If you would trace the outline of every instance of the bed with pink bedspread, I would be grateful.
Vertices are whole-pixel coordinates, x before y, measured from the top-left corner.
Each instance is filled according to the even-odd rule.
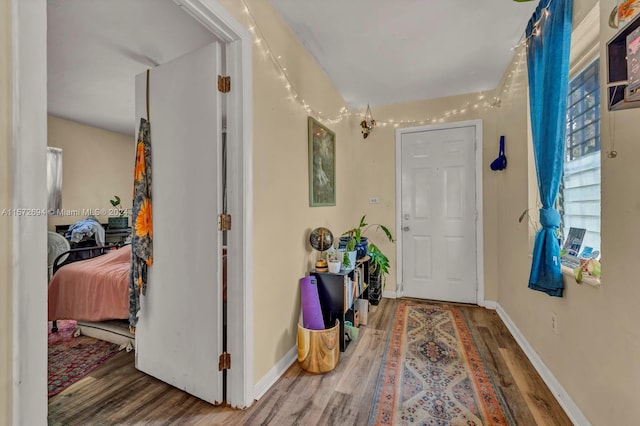
[[[48,321],[66,319],[95,322],[117,319],[127,319],[129,310],[129,283],[131,252],[131,246],[127,245],[117,250],[111,250],[103,255],[89,259],[66,264],[56,271],[48,286]]]

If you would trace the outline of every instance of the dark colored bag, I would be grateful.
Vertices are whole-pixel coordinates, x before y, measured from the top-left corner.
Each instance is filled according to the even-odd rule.
[[[505,137],[501,135],[500,139],[500,143],[499,156],[491,163],[490,168],[495,171],[505,169],[507,166],[507,159],[505,155],[504,149],[504,145]]]

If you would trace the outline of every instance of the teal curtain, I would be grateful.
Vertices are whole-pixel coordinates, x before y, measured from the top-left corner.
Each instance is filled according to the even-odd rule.
[[[541,202],[540,221],[542,228],[536,235],[529,284],[529,288],[547,293],[551,296],[562,297],[564,287],[560,261],[560,249],[556,233],[562,219],[554,207],[563,171],[566,124],[566,114],[569,68],[570,43],[572,26],[572,0],[552,0],[548,3],[544,0],[537,7],[526,28],[528,69],[531,119],[534,154]]]

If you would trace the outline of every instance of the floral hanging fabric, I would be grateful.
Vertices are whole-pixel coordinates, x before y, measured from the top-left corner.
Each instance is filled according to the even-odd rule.
[[[152,215],[151,192],[152,187],[151,168],[150,122],[142,117],[140,125],[136,149],[136,156],[134,174],[133,208],[132,213],[132,249],[129,296],[129,323],[132,330],[136,327],[140,308],[140,295],[146,293],[147,277],[147,269],[152,263],[152,239],[153,235],[152,224]]]

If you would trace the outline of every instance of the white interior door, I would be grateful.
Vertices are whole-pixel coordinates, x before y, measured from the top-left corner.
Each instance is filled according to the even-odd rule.
[[[221,206],[220,174],[221,120],[220,96],[217,89],[217,76],[220,72],[220,44],[213,43],[151,70],[149,90],[152,158],[153,254],[153,264],[150,268],[146,296],[141,296],[141,310],[136,335],[136,368],[211,403],[222,402],[222,375],[218,370],[218,357],[222,353],[221,288],[221,247],[216,218]],[[146,72],[136,77],[136,126],[146,114],[145,93]]]
[[[475,170],[475,126],[430,130],[401,134],[401,216],[403,264],[402,269],[404,296],[447,301],[477,303],[476,235]]]

